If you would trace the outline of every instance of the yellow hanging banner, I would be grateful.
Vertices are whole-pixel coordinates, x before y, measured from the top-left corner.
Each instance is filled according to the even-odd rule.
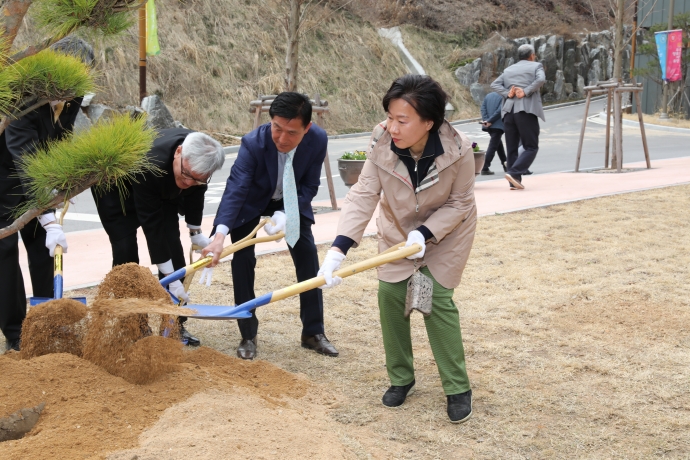
[[[146,16],[147,32],[146,41],[147,39],[146,48],[146,54],[150,56],[157,55],[160,53],[160,47],[158,42],[156,10],[155,7],[154,0],[148,0],[146,7]]]

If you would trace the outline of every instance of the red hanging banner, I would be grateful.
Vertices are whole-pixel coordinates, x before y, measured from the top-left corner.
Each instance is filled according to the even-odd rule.
[[[673,30],[668,32],[667,50],[666,69],[666,80],[669,82],[677,81],[682,78],[681,65],[683,40],[682,30]]]

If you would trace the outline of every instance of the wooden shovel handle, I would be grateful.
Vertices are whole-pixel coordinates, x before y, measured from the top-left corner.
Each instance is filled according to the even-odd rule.
[[[422,247],[418,244],[414,244],[408,247],[403,246],[407,243],[403,242],[390,248],[376,256],[335,271],[333,275],[343,278],[348,277],[366,270],[388,263],[405,258],[422,250]],[[273,292],[271,298],[271,302],[281,300],[310,290],[325,285],[327,280],[322,276],[318,276]]]
[[[278,240],[285,237],[284,232],[280,232],[274,235],[270,235],[254,238],[258,231],[266,225],[270,221],[269,217],[261,220],[259,224],[255,227],[251,233],[244,238],[224,248],[220,256],[220,260],[246,247],[260,243]],[[212,260],[212,256],[208,256],[199,259],[186,267],[187,275],[192,274],[202,268],[206,267]],[[194,246],[192,246],[192,250],[190,252],[190,259],[193,252]]]

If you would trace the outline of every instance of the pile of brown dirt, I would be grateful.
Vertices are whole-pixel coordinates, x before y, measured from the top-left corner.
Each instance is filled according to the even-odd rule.
[[[158,421],[165,410],[186,400],[198,392],[218,392],[232,399],[237,392],[253,395],[250,399],[232,403],[244,407],[247,419],[266,428],[284,423],[278,413],[289,408],[295,415],[304,412],[301,425],[291,424],[294,432],[304,429],[308,432],[334,431],[326,415],[320,418],[306,417],[311,411],[311,401],[333,400],[317,392],[305,378],[292,374],[264,361],[248,362],[203,347],[182,352],[178,370],[165,375],[149,385],[130,384],[88,361],[69,354],[51,354],[28,360],[16,360],[10,355],[0,355],[0,417],[11,414],[24,407],[32,407],[44,401],[46,405],[37,426],[22,439],[0,443],[0,459],[103,458],[110,452],[139,446],[139,435]],[[246,452],[255,440],[232,437],[232,448]],[[216,410],[218,416],[222,414],[230,427],[246,422],[235,414]],[[159,337],[151,337],[137,342],[150,348],[163,340]],[[292,452],[299,452],[298,436],[291,441],[288,437],[281,441],[285,446],[293,445]],[[260,406],[255,405],[257,397],[261,402]],[[221,454],[214,458],[228,458]],[[325,414],[325,406],[319,411]]]
[[[148,268],[139,265],[134,263],[129,263],[114,267],[106,276],[99,286],[96,296],[96,300],[103,299],[117,299],[134,298],[156,300],[170,299],[168,294]]]
[[[112,373],[132,383],[148,383],[165,374],[174,371],[181,360],[181,344],[177,339],[179,331],[176,325],[176,314],[192,314],[192,310],[180,308],[172,305],[169,295],[147,268],[131,263],[114,267],[99,286],[91,314],[91,319],[84,342],[84,358]]]
[[[30,309],[22,326],[22,356],[27,359],[51,353],[68,353],[78,356],[82,356],[82,342],[85,331],[85,319],[87,315],[87,307],[74,299],[64,298],[43,303]]]

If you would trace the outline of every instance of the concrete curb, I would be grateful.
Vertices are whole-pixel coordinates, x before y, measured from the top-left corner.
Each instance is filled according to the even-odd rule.
[[[682,128],[660,125],[644,122],[645,129],[653,129],[662,131],[683,133],[686,134],[690,134],[690,129],[686,128]],[[632,120],[622,119],[623,125],[628,126],[639,127],[639,122],[637,122]],[[600,112],[598,116],[603,121],[604,125],[606,121],[606,116],[605,112]]]

